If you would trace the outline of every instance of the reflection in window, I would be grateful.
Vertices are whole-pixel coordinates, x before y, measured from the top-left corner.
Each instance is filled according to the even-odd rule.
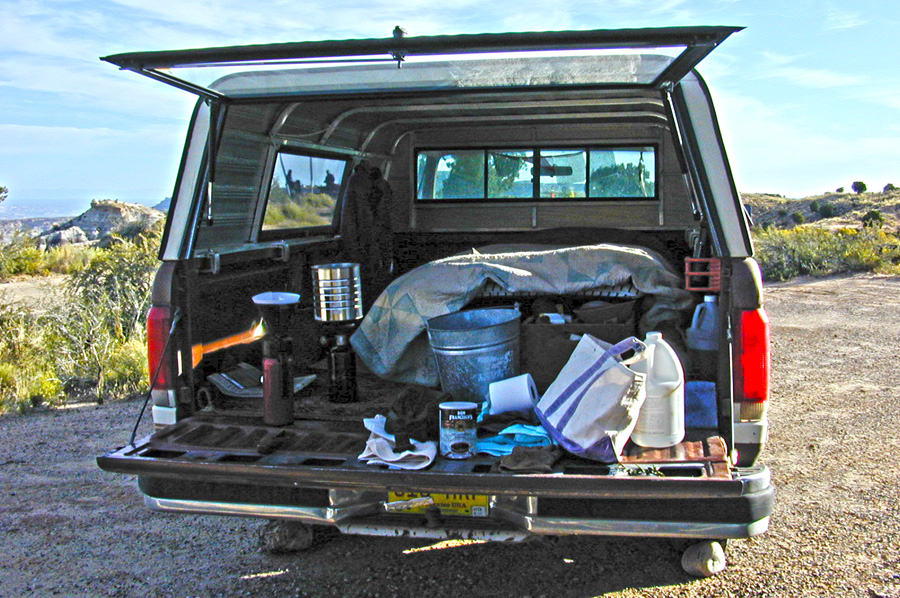
[[[542,150],[540,154],[540,198],[584,198],[586,194],[585,186],[586,174],[586,152],[575,150]]]
[[[473,151],[436,151],[420,152],[418,156],[418,199],[476,199],[484,197],[484,152],[479,150]]]
[[[589,192],[591,197],[655,197],[655,155],[652,147],[641,148],[590,150],[590,173]]]
[[[505,198],[533,198],[533,160],[534,152],[530,150],[510,150],[506,151],[488,151],[488,197]]]
[[[263,223],[262,230],[290,229],[331,225],[334,219],[336,202],[341,186],[346,164],[344,160],[324,158],[290,153],[279,153],[276,160]]]
[[[478,200],[497,201],[521,199],[536,200],[656,198],[656,169],[655,148],[651,146],[623,146],[603,148],[557,148],[462,150],[431,150],[417,152],[417,200]]]

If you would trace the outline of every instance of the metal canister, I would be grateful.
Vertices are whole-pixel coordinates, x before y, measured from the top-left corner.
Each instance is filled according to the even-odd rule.
[[[479,404],[472,402],[455,401],[440,403],[440,428],[439,435],[441,456],[452,459],[464,459],[472,457],[476,453],[477,435],[477,420],[479,409]]]
[[[361,272],[360,263],[332,263],[328,264],[316,265],[311,267],[314,292],[313,299],[315,320],[323,322],[351,322],[361,319],[363,315]]]

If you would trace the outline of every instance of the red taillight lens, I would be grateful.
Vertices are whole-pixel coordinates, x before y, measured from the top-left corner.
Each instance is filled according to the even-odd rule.
[[[151,388],[155,390],[168,390],[172,388],[173,378],[171,368],[171,342],[167,348],[167,342],[171,326],[171,313],[170,308],[166,307],[155,306],[150,309],[147,319],[147,335],[149,376],[156,374],[156,379],[151,381]]]
[[[764,309],[741,312],[738,335],[738,342],[736,364],[738,386],[736,400],[747,401],[767,401],[769,393],[770,373],[770,329],[768,317]]]

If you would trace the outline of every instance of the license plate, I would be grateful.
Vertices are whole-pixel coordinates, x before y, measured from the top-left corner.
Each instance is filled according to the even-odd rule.
[[[440,508],[442,514],[478,517],[487,517],[489,513],[489,503],[487,495],[453,494],[389,492],[389,502],[408,500],[427,496],[431,496],[436,506]],[[410,513],[424,513],[427,507],[414,507],[401,512]]]

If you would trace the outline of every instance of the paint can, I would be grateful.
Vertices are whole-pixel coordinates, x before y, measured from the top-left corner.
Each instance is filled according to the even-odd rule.
[[[479,409],[479,404],[472,402],[455,401],[439,403],[440,417],[440,452],[442,456],[451,459],[464,459],[472,457],[476,453],[477,433],[477,420]]]

